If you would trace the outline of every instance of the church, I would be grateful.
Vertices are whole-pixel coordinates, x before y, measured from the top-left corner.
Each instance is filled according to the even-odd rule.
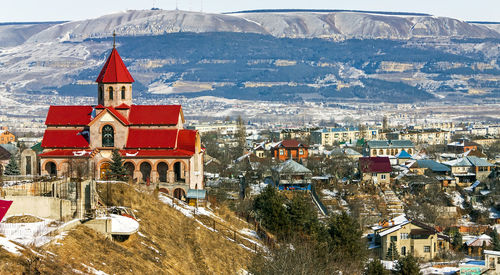
[[[98,102],[98,106],[50,106],[45,123],[47,127],[42,140],[43,151],[40,155],[42,175],[74,177],[82,174],[82,170],[91,178],[106,180],[110,168],[112,153],[115,149],[119,150],[125,167],[133,182],[159,184],[160,191],[168,193],[178,198],[184,198],[188,192],[204,189],[203,176],[203,157],[204,151],[201,147],[200,136],[197,131],[184,129],[184,118],[181,105],[134,105],[132,94],[133,79],[114,46],[96,80]]]

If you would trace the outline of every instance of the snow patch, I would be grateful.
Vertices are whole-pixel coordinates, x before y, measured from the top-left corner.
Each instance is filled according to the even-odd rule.
[[[4,237],[0,237],[0,247],[1,247],[9,252],[17,255],[21,255],[20,250],[23,250],[23,248],[16,244],[11,242],[10,240]]]

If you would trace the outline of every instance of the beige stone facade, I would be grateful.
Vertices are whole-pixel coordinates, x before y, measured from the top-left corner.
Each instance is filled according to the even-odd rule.
[[[411,254],[416,257],[425,260],[431,260],[436,257],[439,253],[449,249],[449,241],[447,237],[440,234],[434,229],[414,221],[410,221],[397,225],[391,226],[377,230],[375,236],[379,244],[378,253],[380,259],[385,259],[392,242],[394,243],[399,255],[404,256]]]
[[[157,184],[161,191],[171,194],[179,198],[184,198],[190,189],[204,189],[203,178],[203,159],[204,151],[201,147],[200,136],[197,131],[184,129],[184,118],[181,106],[175,105],[160,105],[156,106],[140,105],[132,105],[132,83],[124,82],[110,83],[98,82],[98,106],[51,106],[47,119],[47,127],[42,144],[44,150],[41,156],[41,174],[48,176],[61,176],[74,177],[81,176],[104,180],[108,178],[114,150],[118,150],[131,180],[135,182],[150,184]],[[114,58],[120,58],[115,49],[113,49]],[[101,75],[107,74],[104,67]]]

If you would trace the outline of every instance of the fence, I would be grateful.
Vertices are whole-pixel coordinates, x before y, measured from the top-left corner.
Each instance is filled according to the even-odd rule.
[[[76,183],[72,182],[68,182],[64,180],[56,180],[58,181],[46,182],[32,182],[15,185],[1,187],[1,197],[10,196],[35,196],[52,197],[56,197],[62,199],[72,200],[72,201],[76,200]]]

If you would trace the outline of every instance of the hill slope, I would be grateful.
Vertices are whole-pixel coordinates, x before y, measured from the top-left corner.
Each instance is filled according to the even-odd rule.
[[[152,194],[136,191],[133,186],[122,184],[114,184],[111,188],[110,199],[113,204],[129,206],[136,210],[136,215],[140,223],[140,233],[136,233],[128,240],[122,243],[112,241],[82,225],[70,231],[63,238],[43,247],[33,249],[38,253],[42,255],[37,263],[38,269],[44,273],[76,274],[79,270],[91,274],[95,268],[108,274],[236,274],[247,267],[251,260],[253,253],[223,235],[219,231],[203,225],[198,219],[190,218],[159,200],[156,194]],[[0,271],[20,274],[27,265],[28,261],[24,256],[16,257],[9,254],[7,260],[0,262]],[[246,226],[243,222],[227,222],[227,226],[240,230]],[[231,213],[226,216],[231,218]]]

